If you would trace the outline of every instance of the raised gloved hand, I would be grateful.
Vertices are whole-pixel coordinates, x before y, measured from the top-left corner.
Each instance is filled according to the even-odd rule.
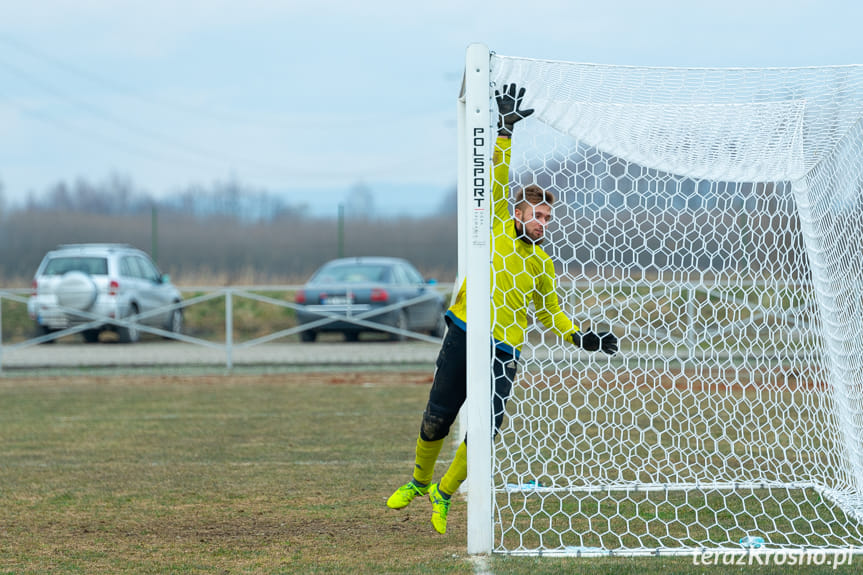
[[[575,345],[587,351],[601,351],[611,356],[618,351],[618,339],[613,333],[607,332],[603,332],[595,333],[588,330],[583,332],[579,331],[573,332],[570,336]]]
[[[503,92],[496,90],[495,93],[499,113],[498,124],[499,135],[511,137],[513,130],[515,124],[533,113],[535,109],[521,109],[522,100],[525,92],[525,88],[518,89],[515,84],[503,85]]]

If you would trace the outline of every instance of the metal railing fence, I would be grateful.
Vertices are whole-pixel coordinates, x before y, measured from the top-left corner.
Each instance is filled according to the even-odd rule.
[[[348,323],[372,331],[387,333],[405,338],[434,343],[440,342],[440,338],[372,321],[377,317],[395,310],[404,309],[437,297],[435,291],[445,292],[452,289],[452,284],[436,284],[418,296],[371,309],[355,306],[362,311],[355,314],[351,312],[351,304],[339,307],[347,313],[328,312],[318,306],[313,308],[287,300],[263,295],[259,292],[293,293],[302,289],[302,285],[234,286],[215,287],[207,286],[180,287],[183,293],[200,294],[174,304],[123,318],[115,318],[60,306],[59,309],[79,320],[85,321],[60,330],[9,343],[3,342],[3,300],[27,304],[30,289],[0,289],[0,373],[3,368],[3,354],[15,350],[46,343],[67,336],[108,325],[120,328],[133,328],[141,332],[200,346],[224,351],[226,368],[232,369],[234,351],[293,336],[307,330],[318,329],[332,322]],[[306,312],[320,317],[313,321],[293,326],[244,341],[237,341],[234,336],[235,329],[235,301],[245,299],[268,305],[294,310],[303,308]],[[142,320],[179,309],[185,312],[189,307],[224,297],[224,341],[215,341],[144,324]]]

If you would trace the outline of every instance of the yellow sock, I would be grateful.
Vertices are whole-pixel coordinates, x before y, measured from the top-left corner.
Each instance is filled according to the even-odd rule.
[[[466,479],[467,475],[466,444],[464,441],[458,447],[454,458],[449,468],[439,483],[440,490],[446,494],[451,495],[457,491],[462,482]]]
[[[418,437],[416,446],[415,465],[413,473],[413,479],[417,482],[428,485],[432,481],[433,477],[435,464],[443,444],[445,438],[434,441],[426,441]]]

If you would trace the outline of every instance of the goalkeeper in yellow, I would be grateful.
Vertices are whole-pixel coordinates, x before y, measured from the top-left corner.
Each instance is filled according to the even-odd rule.
[[[499,430],[503,420],[505,403],[510,395],[520,351],[525,335],[528,305],[532,302],[539,320],[565,339],[586,350],[614,354],[618,349],[617,338],[612,334],[579,330],[561,310],[555,288],[556,280],[552,260],[540,247],[552,215],[553,193],[531,184],[515,194],[513,214],[509,213],[508,188],[512,133],[515,124],[531,114],[534,110],[521,108],[524,91],[511,84],[496,94],[499,116],[492,185],[494,215],[492,229],[492,317],[495,354],[492,369],[495,392],[493,398],[495,430]],[[431,523],[439,533],[445,533],[451,496],[467,477],[466,442],[461,443],[450,466],[438,483],[432,484],[435,464],[446,436],[466,398],[466,282],[461,286],[454,303],[446,313],[448,328],[437,359],[433,382],[417,439],[413,474],[410,481],[396,490],[387,501],[388,508],[403,509],[417,496],[428,495],[432,505]]]

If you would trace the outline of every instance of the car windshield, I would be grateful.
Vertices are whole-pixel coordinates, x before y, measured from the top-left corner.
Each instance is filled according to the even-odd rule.
[[[322,268],[308,283],[314,284],[337,283],[366,283],[370,282],[387,283],[391,281],[391,274],[388,266],[365,264],[342,264]]]
[[[62,275],[71,271],[78,271],[93,275],[107,275],[107,270],[108,266],[107,259],[102,257],[55,257],[48,261],[43,271],[43,275]]]

